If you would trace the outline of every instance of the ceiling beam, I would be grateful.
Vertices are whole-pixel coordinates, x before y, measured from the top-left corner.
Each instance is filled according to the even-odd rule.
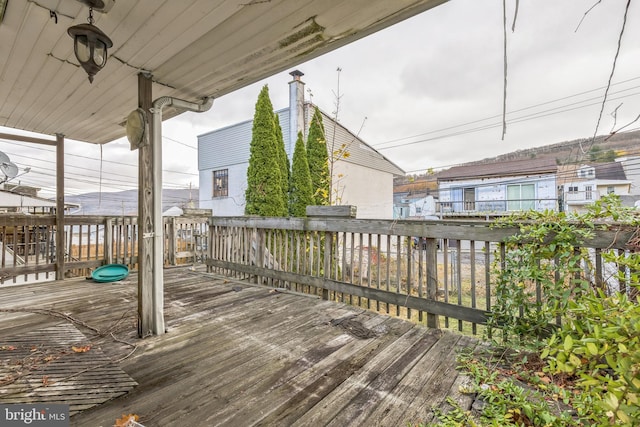
[[[32,137],[21,135],[10,134],[4,133],[0,133],[0,139],[4,139],[8,140],[24,142],[39,144],[55,146],[59,143],[55,140],[49,140],[41,138]]]

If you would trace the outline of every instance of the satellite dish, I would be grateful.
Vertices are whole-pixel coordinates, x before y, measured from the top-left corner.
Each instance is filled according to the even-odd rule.
[[[17,166],[13,163],[9,161],[5,162],[0,163],[0,171],[6,176],[7,180],[16,177],[19,171]]]
[[[3,152],[0,151],[0,164],[7,163],[11,162],[10,161],[9,157]]]

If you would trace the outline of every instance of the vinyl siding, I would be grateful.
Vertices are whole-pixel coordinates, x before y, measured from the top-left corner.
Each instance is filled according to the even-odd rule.
[[[225,168],[230,165],[235,165],[243,163],[248,163],[250,155],[250,144],[252,136],[252,132],[253,120],[248,120],[240,123],[219,129],[198,136],[198,169],[201,171],[209,169],[215,170]],[[289,124],[289,118],[288,109],[277,111],[282,130],[286,149],[290,147],[288,134]],[[293,148],[291,148],[291,153],[287,153],[291,156]]]

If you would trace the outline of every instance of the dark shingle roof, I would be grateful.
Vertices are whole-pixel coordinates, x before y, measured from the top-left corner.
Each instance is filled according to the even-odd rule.
[[[595,175],[596,179],[609,180],[626,180],[627,178],[623,168],[622,164],[618,162],[612,162],[608,163],[592,164],[595,170]]]
[[[438,173],[438,181],[463,179],[472,178],[485,178],[507,176],[516,176],[536,174],[557,173],[557,167],[555,159],[545,158],[541,159],[532,159],[468,165],[453,167]]]

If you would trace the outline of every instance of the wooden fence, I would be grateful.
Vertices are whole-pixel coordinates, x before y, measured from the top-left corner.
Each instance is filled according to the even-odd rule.
[[[75,216],[66,216],[64,223],[64,261],[60,264],[56,258],[56,235],[55,216],[23,215],[0,215],[0,284],[29,282],[36,280],[54,280],[56,271],[62,266],[64,277],[88,275],[92,269],[104,264],[117,263],[125,264],[131,269],[137,269],[138,234],[137,217]],[[165,252],[164,257],[166,265],[176,265],[203,261],[207,254],[208,217],[164,217],[165,240],[164,244]]]
[[[500,266],[505,256],[505,239],[518,229],[494,229],[486,221],[399,221],[317,218],[214,218],[210,219],[210,250],[206,263],[211,271],[294,291],[309,293],[424,323],[431,327],[451,327],[476,333],[478,325],[484,325],[495,299],[492,287],[492,264]],[[623,251],[633,231],[618,230],[600,231],[585,245],[592,250],[594,267],[590,273],[594,282],[615,282],[617,266],[608,265],[601,260],[603,251]]]

